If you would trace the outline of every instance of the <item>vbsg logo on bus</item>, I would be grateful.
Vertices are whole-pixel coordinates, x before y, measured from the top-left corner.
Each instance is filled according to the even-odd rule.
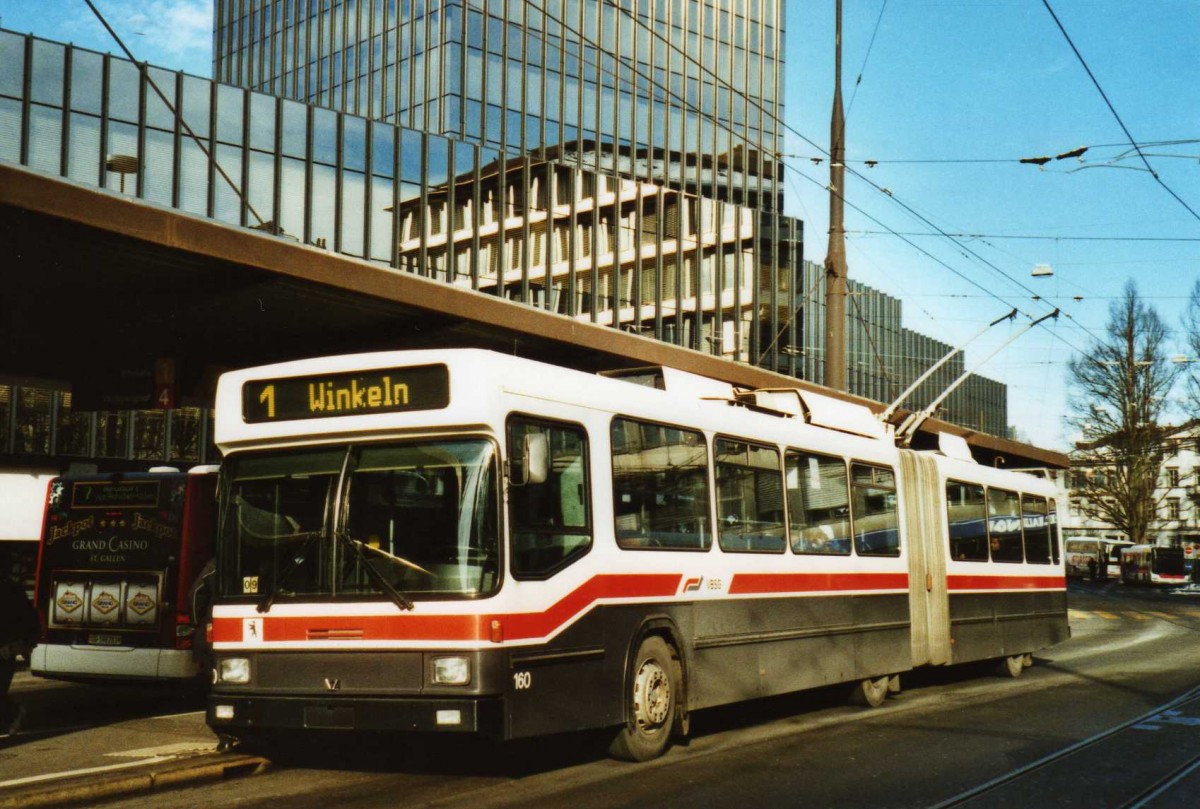
[[[256,423],[445,408],[449,403],[448,369],[444,364],[357,372],[249,381],[242,386],[243,420],[248,423]]]

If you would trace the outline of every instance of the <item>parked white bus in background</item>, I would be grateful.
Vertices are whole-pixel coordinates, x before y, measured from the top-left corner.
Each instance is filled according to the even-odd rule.
[[[1087,578],[1097,580],[1119,580],[1121,576],[1121,550],[1133,545],[1132,541],[1097,537],[1074,536],[1064,539],[1064,552],[1066,564],[1066,576],[1077,578]]]
[[[213,614],[214,670],[206,721],[226,741],[333,731],[397,731],[480,734],[505,739],[602,727],[614,728],[612,755],[638,761],[659,755],[696,709],[836,683],[847,683],[858,701],[877,706],[913,667],[993,660],[1006,676],[1017,677],[1036,652],[1070,636],[1054,485],[1041,479],[931,452],[901,449],[867,409],[798,390],[741,392],[719,382],[664,368],[616,380],[486,351],[460,349],[377,353],[299,361],[226,373],[217,387],[216,440],[223,453]]]

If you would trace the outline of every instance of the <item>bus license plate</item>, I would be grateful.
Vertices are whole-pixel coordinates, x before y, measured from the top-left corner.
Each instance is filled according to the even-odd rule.
[[[114,634],[103,634],[96,633],[88,635],[88,645],[117,646],[122,645],[122,639],[120,635]]]

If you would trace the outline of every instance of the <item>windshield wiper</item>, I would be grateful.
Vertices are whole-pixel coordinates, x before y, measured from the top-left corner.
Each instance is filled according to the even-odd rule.
[[[394,587],[376,568],[372,566],[363,549],[371,547],[358,540],[353,539],[346,531],[335,531],[335,538],[352,548],[368,574],[401,610],[412,610],[416,607],[412,601]],[[434,575],[419,566],[377,549],[370,549],[402,562],[413,568]]]
[[[316,531],[298,533],[290,536],[306,537],[304,543],[289,563],[272,583],[270,589],[259,602],[256,608],[258,613],[267,613],[277,597],[280,593],[285,582],[305,560],[309,551],[317,539],[323,538],[323,532]]]
[[[380,548],[364,543],[359,540],[351,539],[362,551],[373,553],[395,562],[403,566],[431,577],[435,577],[437,575],[418,564],[407,559],[391,553]]]

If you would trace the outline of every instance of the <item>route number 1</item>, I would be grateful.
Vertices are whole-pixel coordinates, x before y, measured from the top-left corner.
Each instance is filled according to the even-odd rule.
[[[260,395],[259,400],[259,404],[266,404],[267,408],[267,418],[275,418],[275,389],[273,383],[264,387]]]

